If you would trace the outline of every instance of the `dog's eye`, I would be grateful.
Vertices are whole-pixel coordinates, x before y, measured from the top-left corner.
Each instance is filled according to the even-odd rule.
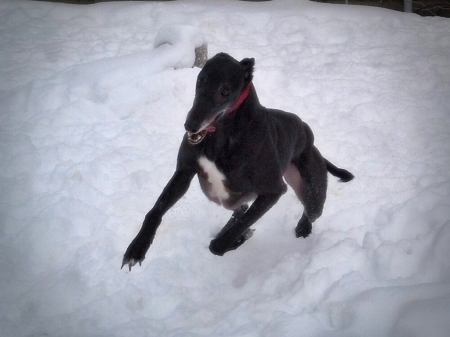
[[[229,95],[230,91],[231,90],[225,89],[224,88],[221,92],[221,94],[223,97],[227,97]]]

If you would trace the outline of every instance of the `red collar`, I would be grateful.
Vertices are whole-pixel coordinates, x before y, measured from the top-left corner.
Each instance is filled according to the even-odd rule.
[[[252,82],[250,82],[244,90],[243,90],[238,98],[234,104],[228,109],[227,108],[226,114],[230,114],[235,112],[245,101],[248,97],[250,92],[250,90],[253,86]]]

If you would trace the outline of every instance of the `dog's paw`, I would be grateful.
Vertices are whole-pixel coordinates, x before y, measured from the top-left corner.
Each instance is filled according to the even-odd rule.
[[[143,240],[138,237],[136,237],[131,243],[127,249],[124,255],[122,263],[121,270],[126,264],[131,272],[131,268],[138,263],[141,265],[143,260],[145,259],[145,255],[150,245],[150,241],[146,240]]]
[[[296,237],[298,238],[302,237],[304,238],[308,237],[311,233],[312,229],[312,225],[308,218],[304,215],[303,215],[298,224],[295,230]]]
[[[253,236],[254,229],[249,228],[240,236],[229,245],[226,245],[221,242],[221,238],[217,236],[217,238],[212,240],[209,247],[210,251],[215,255],[222,256],[227,252],[233,250],[234,250],[241,246],[242,244]]]
[[[215,255],[219,256],[223,256],[225,254],[226,250],[227,249],[223,249],[222,244],[221,246],[220,239],[218,238],[211,240],[209,247],[210,252]]]
[[[308,237],[311,233],[311,228],[307,229],[308,228],[301,228],[297,227],[295,230],[296,237],[299,238],[301,237],[304,238]]]

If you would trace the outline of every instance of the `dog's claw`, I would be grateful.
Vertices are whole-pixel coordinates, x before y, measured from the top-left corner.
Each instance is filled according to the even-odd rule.
[[[255,229],[251,229],[249,228],[228,247],[227,251],[235,250],[236,249],[242,245],[242,244],[253,236],[253,231],[254,233]]]
[[[254,233],[255,229],[247,229],[242,235],[241,237],[245,240],[247,240],[253,236],[253,231]]]
[[[145,258],[146,253],[150,246],[153,239],[153,235],[149,238],[138,234],[138,235],[130,244],[125,253],[123,257],[122,266],[128,265],[130,272],[132,267],[139,263],[140,267],[142,264],[142,262]]]
[[[122,263],[121,270],[126,265],[128,265],[129,271],[131,272],[132,267],[139,263],[139,266],[142,266],[142,260],[128,259],[124,258],[123,262]]]

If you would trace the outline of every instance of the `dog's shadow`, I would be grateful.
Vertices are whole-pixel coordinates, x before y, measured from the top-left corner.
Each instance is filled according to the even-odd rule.
[[[264,285],[260,285],[269,292],[271,288],[275,288],[280,286],[279,282],[291,282],[288,280],[294,280],[299,278],[303,267],[307,265],[309,261],[308,254],[304,254],[312,244],[311,241],[305,240],[299,244],[297,239],[297,248],[292,243],[295,237],[291,240],[286,240],[286,242],[279,242],[279,248],[272,244],[272,248],[277,249],[277,253],[270,252],[262,245],[266,243],[269,244],[271,239],[263,240],[252,247],[253,252],[247,254],[243,253],[239,260],[240,264],[232,283],[235,288],[243,288],[254,279],[257,280],[264,280]],[[280,272],[287,276],[280,279]]]
[[[263,279],[267,288],[278,286],[275,283],[279,282],[279,272],[285,274],[287,279],[295,279],[299,277],[304,266],[308,264],[310,258],[308,252],[310,252],[316,241],[312,237],[305,239],[299,239],[295,237],[294,225],[300,211],[294,201],[291,204],[281,203],[268,213],[266,218],[257,226],[252,227],[255,229],[254,236],[240,248],[230,254],[236,256],[234,268],[236,268],[236,273],[232,283],[235,288],[242,288],[253,279]],[[283,208],[285,212],[281,212],[278,208]],[[280,213],[286,214],[280,218]]]

